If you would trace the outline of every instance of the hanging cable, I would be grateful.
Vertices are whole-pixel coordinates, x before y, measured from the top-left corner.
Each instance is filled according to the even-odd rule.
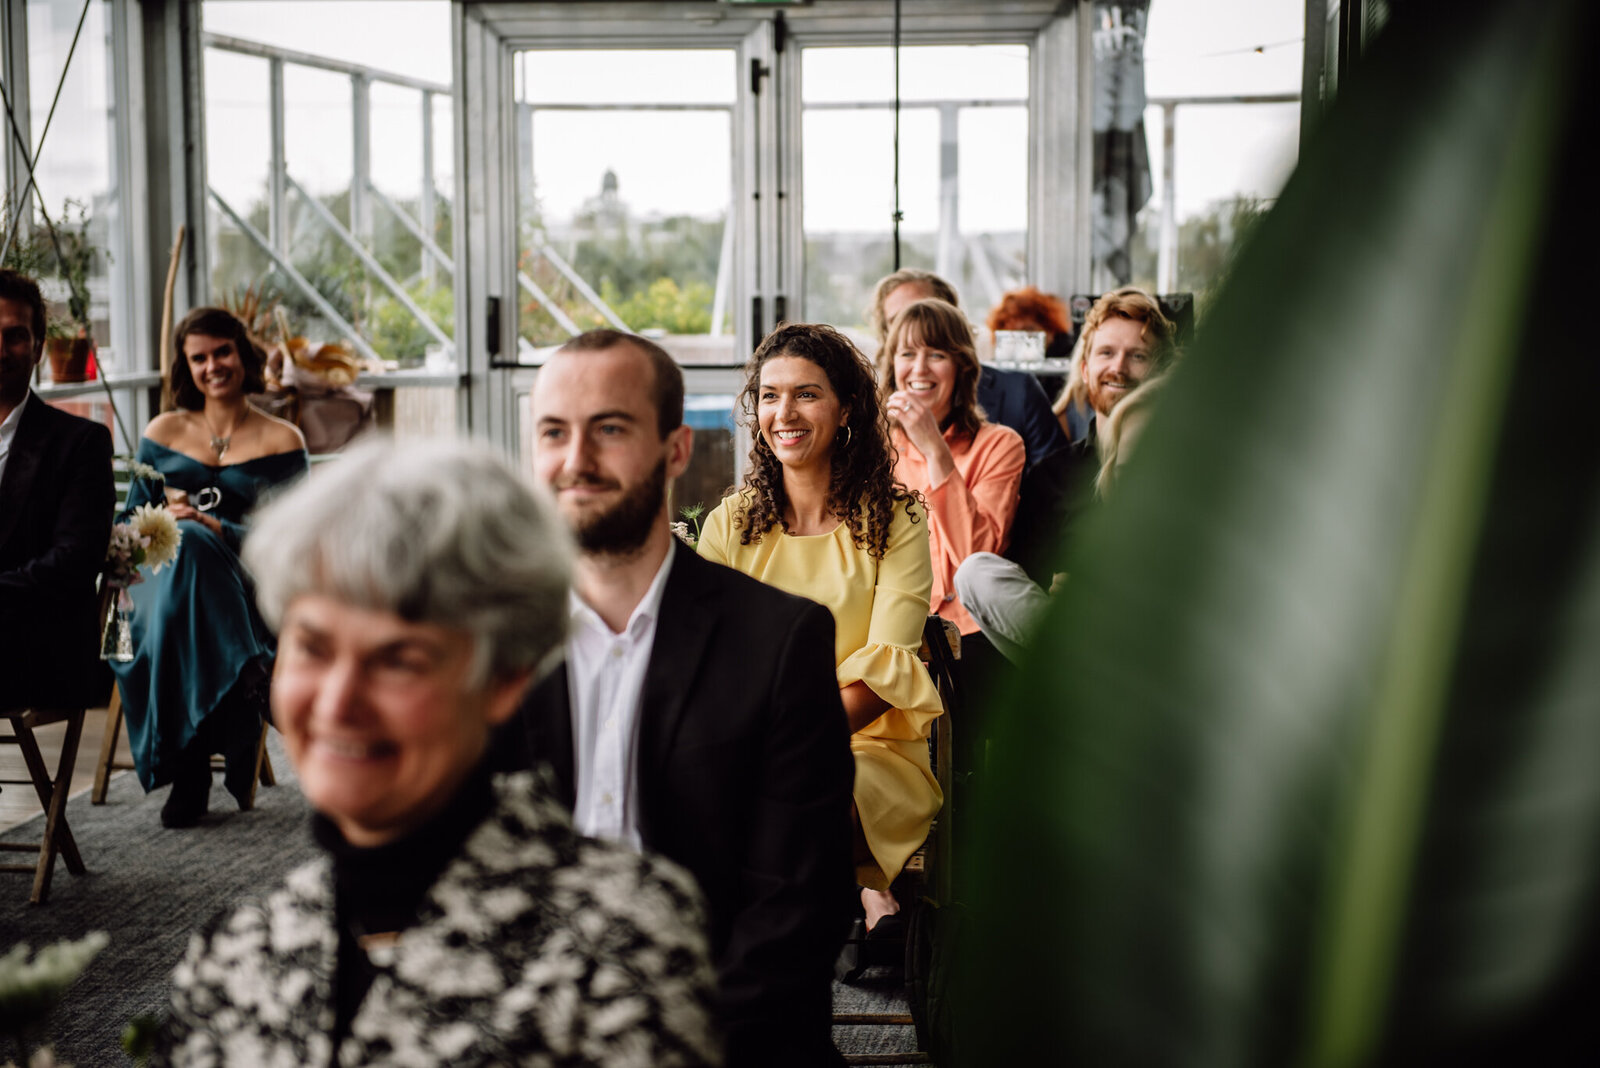
[[[894,0],[893,27],[894,94],[893,105],[893,148],[894,154],[893,177],[893,189],[894,201],[892,217],[893,235],[893,270],[898,271],[901,267],[901,249],[900,226],[903,215],[900,206],[900,119],[901,103],[900,80],[901,12],[901,0]]]
[[[81,33],[92,0],[85,0],[39,140],[37,148],[30,153],[22,139],[8,95],[5,102],[8,120],[13,136],[21,145],[28,172],[28,182],[19,196],[15,210],[8,222],[4,243],[0,245],[0,264],[4,260],[16,235],[21,213],[30,193],[37,189],[35,166],[42,152]],[[46,213],[45,218],[48,232],[58,258],[62,258],[58,236]]]

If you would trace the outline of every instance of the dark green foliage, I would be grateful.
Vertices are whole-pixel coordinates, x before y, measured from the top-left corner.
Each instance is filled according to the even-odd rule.
[[[1009,695],[958,856],[975,917],[962,977],[964,1063],[1126,1065],[1307,1066],[1544,1063],[1548,1043],[1564,1043],[1567,1063],[1594,1063],[1600,1043],[1591,1014],[1600,934],[1600,776],[1600,446],[1588,409],[1600,388],[1583,270],[1596,247],[1592,189],[1577,156],[1593,139],[1595,9],[1576,0],[1506,5],[1406,3],[1348,80],[1275,209],[1258,225],[1112,498],[1064,548],[1067,584]]]

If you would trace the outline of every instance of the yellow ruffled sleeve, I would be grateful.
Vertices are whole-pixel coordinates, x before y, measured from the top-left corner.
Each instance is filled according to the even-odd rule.
[[[909,740],[927,738],[933,720],[944,711],[933,681],[918,656],[932,583],[928,514],[918,505],[898,504],[887,548],[879,563],[867,643],[838,664],[838,680],[841,688],[861,680],[893,707],[857,734],[877,738]],[[908,506],[916,509],[916,522],[912,521]]]

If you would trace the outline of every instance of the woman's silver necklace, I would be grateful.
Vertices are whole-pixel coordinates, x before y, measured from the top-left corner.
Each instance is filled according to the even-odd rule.
[[[202,413],[202,418],[211,434],[210,439],[210,447],[216,455],[217,462],[219,465],[231,445],[232,433],[224,436],[218,435]],[[248,417],[248,410],[245,415],[234,428],[235,433]]]

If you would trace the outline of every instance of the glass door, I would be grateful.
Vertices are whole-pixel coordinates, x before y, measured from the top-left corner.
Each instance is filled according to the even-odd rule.
[[[518,364],[537,365],[566,339],[588,329],[610,328],[649,337],[683,364],[688,382],[685,419],[697,434],[692,463],[674,487],[676,508],[713,507],[736,478],[739,434],[733,409],[744,348],[737,343],[734,299],[739,290],[735,252],[737,165],[738,50],[726,48],[534,49],[516,53],[514,90],[517,143],[516,343]],[[525,456],[532,450],[529,393],[518,388],[519,446]],[[531,387],[531,374],[517,377]]]
[[[607,326],[655,338],[686,363],[727,363],[733,358],[730,305],[733,265],[734,116],[737,60],[734,48],[656,50],[542,50],[519,52],[515,68],[518,148],[518,337],[522,356],[558,343],[583,330]]]
[[[514,452],[525,452],[526,393],[545,353],[580,331],[604,325],[650,335],[678,359],[689,377],[691,416],[720,457],[694,493],[710,500],[737,479],[747,447],[731,405],[747,355],[779,319],[823,321],[855,332],[865,351],[875,351],[867,310],[876,280],[893,269],[895,53],[886,43],[890,24],[877,8],[708,11],[699,4],[639,5],[638,18],[618,19],[610,5],[484,3],[456,7],[461,33],[465,250],[471,419]],[[1050,192],[1076,176],[1075,19],[1035,16],[1008,24],[974,5],[956,36],[947,28],[904,44],[899,56],[901,264],[935,270],[953,281],[976,324],[1007,290],[1067,273],[1070,205],[1048,213],[1029,203],[1032,184]],[[1060,76],[1041,80],[1034,60],[1041,48],[1061,52]]]

